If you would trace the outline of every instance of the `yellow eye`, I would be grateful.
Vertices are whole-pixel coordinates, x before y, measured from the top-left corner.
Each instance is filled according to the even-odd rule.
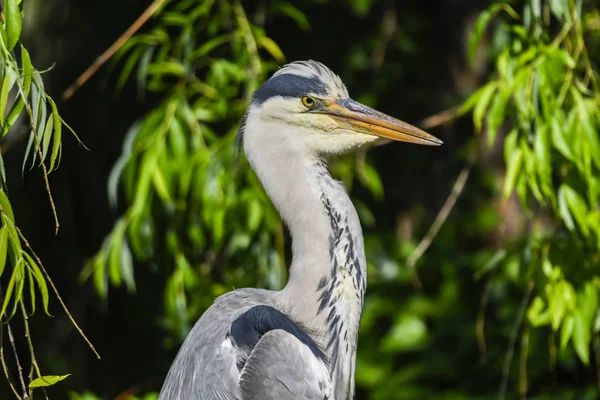
[[[303,105],[308,108],[311,108],[315,106],[315,101],[312,97],[308,96],[303,96],[301,99]]]

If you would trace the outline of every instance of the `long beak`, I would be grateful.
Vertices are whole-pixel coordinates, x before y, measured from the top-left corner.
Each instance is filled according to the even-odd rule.
[[[336,99],[324,102],[322,107],[317,108],[314,112],[329,115],[334,118],[341,128],[351,130],[357,132],[381,137],[393,140],[425,145],[439,146],[444,142],[418,128],[350,99]]]

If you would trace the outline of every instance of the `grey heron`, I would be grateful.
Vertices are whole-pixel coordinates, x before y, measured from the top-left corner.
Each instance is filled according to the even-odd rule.
[[[352,100],[340,78],[322,63],[313,61],[296,61],[282,67],[255,92],[239,132],[247,159],[291,233],[293,257],[286,286],[280,291],[251,288],[238,289],[218,297],[190,331],[173,362],[160,393],[160,400],[204,400],[295,399],[344,400],[353,398],[357,339],[366,286],[366,263],[361,225],[356,211],[342,184],[331,178],[327,168],[327,156],[356,149],[381,137],[424,145],[441,145],[441,140],[417,128]]]

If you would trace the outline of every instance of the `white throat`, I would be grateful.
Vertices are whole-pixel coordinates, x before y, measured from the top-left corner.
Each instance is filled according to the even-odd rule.
[[[324,348],[330,360],[330,369],[337,399],[352,399],[354,391],[354,378],[357,336],[366,285],[366,264],[362,231],[358,216],[343,186],[329,175],[324,160],[305,145],[307,132],[276,122],[265,123],[251,113],[247,116],[244,146],[247,158],[291,232],[293,257],[287,285],[278,295],[277,299],[299,323],[304,325]],[[263,129],[258,129],[258,121]]]

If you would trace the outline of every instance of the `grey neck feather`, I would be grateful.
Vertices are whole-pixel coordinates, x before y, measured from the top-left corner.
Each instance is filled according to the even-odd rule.
[[[289,146],[287,140],[276,140],[281,136],[275,135],[270,137],[269,145],[258,150],[251,144],[245,143],[246,154],[253,168],[291,232],[293,257],[287,286],[276,294],[276,301],[298,321],[310,330],[329,356],[331,372],[337,399],[352,398],[353,392],[357,334],[366,286],[366,264],[362,232],[358,216],[343,186],[330,176],[323,160],[298,146]]]

